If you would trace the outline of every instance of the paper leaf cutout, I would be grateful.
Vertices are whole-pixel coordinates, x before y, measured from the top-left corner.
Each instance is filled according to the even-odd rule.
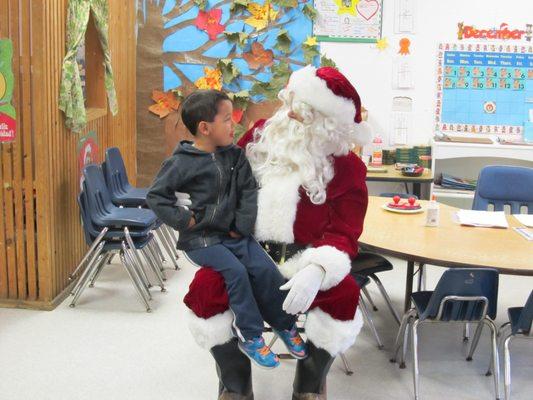
[[[239,76],[240,72],[238,68],[236,67],[231,59],[220,59],[217,63],[217,69],[221,71],[222,75],[222,79],[225,84],[230,84],[233,80]]]
[[[248,10],[252,16],[245,20],[245,23],[253,27],[258,31],[263,29],[267,27],[270,21],[274,21],[278,15],[278,11],[274,10],[269,2],[267,2],[263,5],[256,3],[250,3],[248,6]]]
[[[237,124],[241,122],[244,112],[244,110],[242,109],[235,108],[233,109],[232,118],[233,122]]]
[[[302,10],[303,14],[313,21],[316,19],[317,15],[317,10],[309,4],[306,4],[303,8]]]
[[[318,49],[318,46],[310,46],[306,44],[303,44],[302,47],[303,52],[305,61],[310,64],[313,63],[313,60],[315,57],[320,55],[320,53]]]
[[[197,17],[195,22],[195,26],[199,29],[207,32],[210,40],[215,40],[220,33],[224,32],[225,27],[220,22],[222,14],[222,9],[213,9],[206,12],[200,10]]]
[[[205,10],[205,9],[207,5],[207,0],[193,0],[196,5],[197,5],[200,10]]]
[[[228,93],[228,95],[232,101],[235,108],[241,109],[244,110],[247,108],[250,101],[250,94],[248,90],[245,90],[233,93]]]
[[[280,90],[284,88],[288,81],[291,71],[287,63],[279,63],[271,67],[272,77],[269,82],[256,82],[253,86],[251,92],[252,95],[261,95],[270,100],[275,100]]]
[[[243,13],[241,12],[248,11],[249,1],[250,0],[234,0],[230,6],[230,10],[232,14]]]
[[[244,32],[231,32],[225,31],[224,34],[226,36],[226,40],[230,43],[232,44],[236,44],[241,49],[245,47],[249,36],[249,34]]]
[[[289,8],[294,8],[298,7],[298,0],[271,0],[273,1],[271,2],[280,7]]]
[[[321,56],[320,63],[321,66],[324,67],[332,67],[337,68],[337,66],[335,62],[331,59],[325,56]]]
[[[268,66],[272,65],[274,57],[272,50],[265,50],[262,44],[258,42],[254,42],[251,46],[251,51],[243,54],[243,58],[247,61],[248,64],[251,69],[257,69],[264,66]]]
[[[200,78],[195,82],[195,86],[199,89],[211,89],[222,90],[222,72],[217,69],[213,69],[206,67],[204,69],[205,76]]]
[[[164,92],[157,90],[152,90],[152,99],[156,104],[151,105],[148,109],[151,112],[157,115],[161,118],[165,117],[173,110],[177,110],[179,106],[180,102],[176,98],[172,91]]]
[[[286,29],[281,29],[283,30],[280,30],[277,36],[277,42],[275,46],[275,48],[284,53],[289,53],[290,51],[291,46],[292,42]]]

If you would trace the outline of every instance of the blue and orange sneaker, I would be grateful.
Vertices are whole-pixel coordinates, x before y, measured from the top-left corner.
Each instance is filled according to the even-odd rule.
[[[275,332],[283,342],[289,352],[294,358],[299,359],[305,359],[307,356],[307,347],[305,343],[301,337],[295,324],[291,329],[287,330],[274,330]]]
[[[269,347],[265,343],[263,337],[260,336],[253,339],[243,342],[239,340],[238,345],[239,349],[247,356],[258,366],[265,369],[272,369],[278,367],[280,363],[277,355],[273,353]]]

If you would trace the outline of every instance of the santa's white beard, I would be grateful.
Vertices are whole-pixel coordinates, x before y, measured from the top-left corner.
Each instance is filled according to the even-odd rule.
[[[292,105],[292,110],[303,118],[303,123],[288,117],[288,113],[291,109],[286,103],[267,122],[263,129],[255,132],[255,140],[247,146],[247,155],[255,175],[261,186],[281,176],[297,173],[300,178],[301,185],[306,191],[311,201],[316,204],[323,204],[326,199],[326,187],[333,177],[334,173],[332,155],[346,155],[350,149],[349,133],[343,134],[344,130],[336,126],[335,121],[313,110],[305,104],[301,103]]]

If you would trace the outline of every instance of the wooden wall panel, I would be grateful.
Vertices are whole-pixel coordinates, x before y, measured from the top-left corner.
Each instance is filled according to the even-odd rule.
[[[0,305],[51,309],[61,300],[69,283],[68,275],[74,269],[86,250],[80,225],[76,198],[79,192],[79,174],[77,160],[77,144],[80,137],[65,128],[62,112],[57,107],[62,62],[65,52],[65,25],[68,0],[33,1],[29,0],[1,0],[0,5],[0,38],[11,38],[14,45],[13,69],[16,83],[14,101],[17,112],[17,139],[11,144],[2,144],[0,150],[0,204],[2,208],[0,215]],[[109,32],[110,48],[114,70],[119,112],[115,117],[110,112],[89,122],[83,135],[90,131],[97,132],[99,144],[99,161],[103,160],[105,149],[111,146],[119,146],[132,181],[136,182],[135,65],[135,2],[128,0],[109,0],[110,17]]]

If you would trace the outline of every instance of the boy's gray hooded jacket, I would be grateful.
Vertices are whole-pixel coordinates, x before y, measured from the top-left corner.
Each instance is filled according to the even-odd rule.
[[[218,148],[215,153],[204,152],[194,147],[191,142],[181,141],[171,157],[165,160],[147,195],[147,204],[164,223],[179,231],[178,249],[186,251],[219,243],[227,238],[230,230],[236,231],[245,236],[252,235],[257,213],[257,185],[250,166],[243,150],[235,145]],[[182,207],[176,207],[176,191],[190,194],[192,204],[188,210]],[[197,222],[192,228],[188,227],[192,215]]]

